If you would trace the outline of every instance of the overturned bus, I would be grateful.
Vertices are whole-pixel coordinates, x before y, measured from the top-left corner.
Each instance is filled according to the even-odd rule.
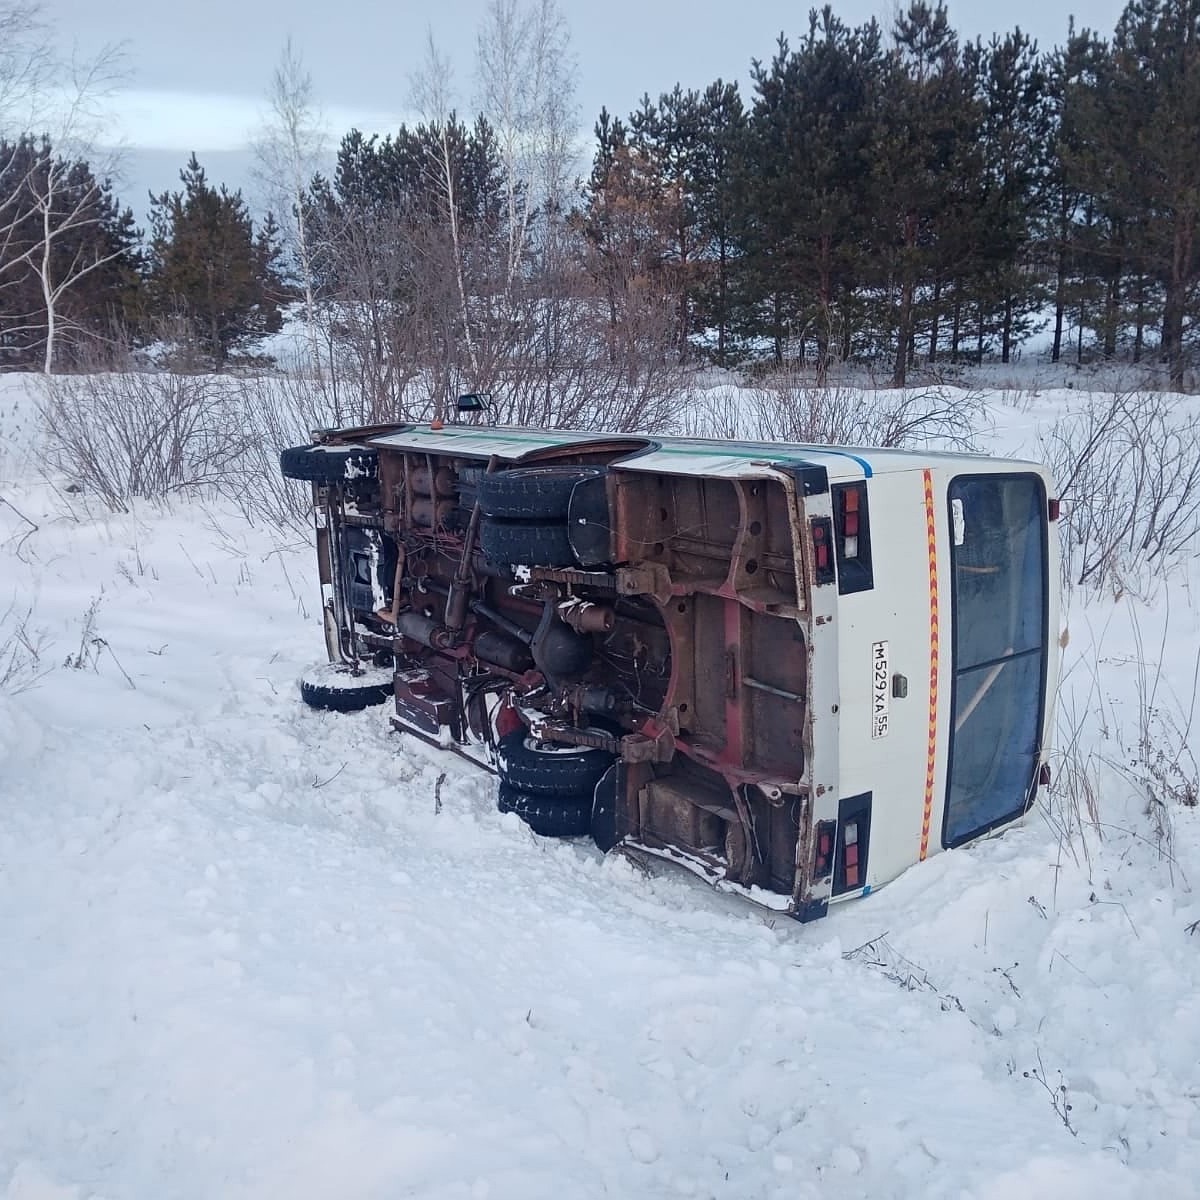
[[[497,803],[544,836],[592,836],[604,851],[619,845],[676,861],[710,880],[805,921],[824,915],[830,903],[862,895],[922,860],[1020,819],[1048,779],[1046,758],[1056,674],[1057,504],[1047,472],[1037,464],[952,454],[434,424],[330,430],[280,456],[283,475],[312,484],[328,663],[300,682],[309,704],[346,711],[391,701],[395,728],[473,758],[499,775]]]

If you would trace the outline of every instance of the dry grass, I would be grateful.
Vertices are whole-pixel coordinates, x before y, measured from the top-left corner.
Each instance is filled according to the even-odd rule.
[[[13,603],[0,615],[0,694],[17,695],[34,687],[50,668],[45,659],[48,649],[47,635],[34,626],[32,609],[18,610]]]

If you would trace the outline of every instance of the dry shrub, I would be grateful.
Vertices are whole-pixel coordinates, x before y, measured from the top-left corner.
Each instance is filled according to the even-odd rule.
[[[160,499],[186,492],[220,493],[235,501],[247,519],[297,532],[308,527],[309,487],[281,477],[278,454],[286,447],[310,442],[313,430],[344,422],[349,413],[337,411],[327,382],[319,378],[290,374],[247,377],[127,369],[88,375],[56,375],[40,381],[39,408],[45,432],[45,464],[115,511],[125,511],[136,499]]]
[[[247,437],[238,472],[238,486],[231,494],[246,520],[252,524],[263,524],[306,539],[311,535],[311,487],[307,484],[282,477],[278,458],[283,448],[310,443],[314,431],[347,423],[345,409],[339,409],[327,377],[291,372],[278,375],[267,375],[241,383],[241,402]]]
[[[626,292],[618,321],[609,323],[601,295],[515,296],[502,327],[506,334],[493,361],[484,364],[484,380],[493,400],[487,421],[532,427],[627,432],[661,432],[675,425],[688,374],[671,348],[674,315],[669,309],[632,287]]]
[[[1104,657],[1102,644],[1093,644],[1060,683],[1051,786],[1042,811],[1065,849],[1075,855],[1078,848],[1090,866],[1089,835],[1101,840],[1107,831],[1123,834],[1152,847],[1158,858],[1167,864],[1173,878],[1182,875],[1174,851],[1174,815],[1180,807],[1195,807],[1200,800],[1200,770],[1192,746],[1192,731],[1200,682],[1200,662],[1193,665],[1189,694],[1180,697],[1164,678],[1163,665],[1169,643],[1169,620],[1164,624],[1158,648],[1145,646],[1135,599],[1127,599],[1135,646],[1132,656],[1115,660]],[[1104,820],[1099,798],[1104,792],[1124,791],[1138,800],[1148,828],[1146,832]],[[1133,680],[1132,710],[1114,702],[1101,672],[1106,662]],[[1082,671],[1090,676],[1081,686],[1070,687],[1070,674]]]
[[[1090,867],[1089,837],[1103,838],[1099,799],[1104,763],[1094,740],[1106,729],[1098,665],[1092,661],[1089,691],[1081,696],[1065,687],[1068,679],[1063,679],[1057,699],[1053,750],[1050,756],[1051,784],[1042,797],[1041,812],[1058,837],[1059,844],[1079,860],[1080,853]]]
[[[160,498],[184,491],[226,486],[244,459],[250,435],[244,424],[240,390],[235,379],[210,375],[186,375],[152,371],[125,371],[99,374],[48,376],[40,381],[39,409],[45,432],[45,465],[101,499],[112,511],[126,511],[132,500]]]
[[[687,371],[667,351],[669,316],[646,303],[621,326],[619,338],[606,338],[606,325],[593,297],[513,297],[505,312],[478,330],[473,363],[465,360],[461,347],[452,342],[442,355],[432,355],[427,345],[407,342],[424,336],[421,326],[388,309],[346,304],[330,311],[333,348],[323,366],[319,384],[330,426],[397,421],[423,421],[452,415],[457,395],[467,392],[487,395],[490,402],[485,421],[541,428],[655,432],[674,425]]]
[[[719,386],[714,388],[694,388],[681,406],[680,429],[685,436],[726,440],[751,436],[749,415],[744,392],[738,387]]]
[[[721,438],[750,437],[766,441],[822,445],[874,446],[888,448],[921,447],[970,451],[975,448],[975,436],[984,413],[980,394],[941,387],[907,391],[864,391],[842,387],[817,387],[795,375],[779,377],[740,395],[723,388],[698,401],[688,421],[689,431],[695,435]]]
[[[1174,850],[1174,811],[1181,806],[1194,808],[1200,798],[1200,770],[1190,744],[1200,677],[1200,660],[1194,664],[1189,699],[1184,700],[1174,693],[1162,675],[1169,642],[1169,621],[1164,623],[1160,643],[1150,659],[1135,608],[1131,608],[1135,650],[1131,666],[1136,683],[1137,721],[1133,727],[1114,722],[1115,751],[1109,762],[1142,799],[1158,853],[1176,869]]]
[[[1092,400],[1081,410],[1067,414],[1042,438],[1043,454],[1057,481],[1064,512],[1059,525],[1063,543],[1063,575],[1069,582],[1106,586],[1118,593],[1162,578],[1179,559],[1195,549],[1200,522],[1200,417],[1183,412],[1158,393],[1130,393]]]
[[[786,386],[755,391],[754,404],[758,416],[759,436],[772,440],[896,448],[917,446],[967,450],[974,449],[974,438],[982,407],[979,396],[936,388],[917,391],[862,393],[846,389],[826,389]]]

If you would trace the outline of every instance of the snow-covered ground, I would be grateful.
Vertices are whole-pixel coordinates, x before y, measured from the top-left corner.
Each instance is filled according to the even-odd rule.
[[[457,760],[390,732],[381,710],[340,717],[303,708],[293,681],[322,651],[310,549],[246,523],[229,504],[183,501],[113,517],[36,473],[26,381],[0,376],[0,617],[0,646],[18,627],[41,652],[39,678],[0,699],[0,1197],[10,1200],[209,1198],[709,1198],[904,1197],[1046,1200],[1200,1196],[1200,811],[1171,805],[1165,834],[1123,772],[1137,747],[1139,661],[1161,662],[1154,738],[1190,707],[1200,635],[1194,568],[1144,601],[1072,597],[1063,709],[1094,769],[1096,824],[1082,831],[1064,800],[1002,836],[931,860],[884,889],[808,927],[775,918],[665,865],[648,872],[582,843],[541,841],[494,808],[493,783]],[[1037,398],[991,397],[995,445],[1017,450],[1079,397],[1062,392]]]

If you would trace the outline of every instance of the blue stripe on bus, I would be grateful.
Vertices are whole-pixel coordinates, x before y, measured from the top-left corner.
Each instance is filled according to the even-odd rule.
[[[812,451],[816,454],[844,457],[850,459],[860,466],[864,474],[864,478],[873,478],[873,470],[869,462],[860,456],[849,451],[837,449],[825,446],[807,445],[800,445],[796,448]],[[784,460],[790,462],[795,462],[801,460]]]
[[[871,466],[867,460],[848,451],[838,450],[822,447],[818,451],[824,454],[830,454],[848,458],[857,463],[863,471],[865,478],[873,478],[873,471]]]

